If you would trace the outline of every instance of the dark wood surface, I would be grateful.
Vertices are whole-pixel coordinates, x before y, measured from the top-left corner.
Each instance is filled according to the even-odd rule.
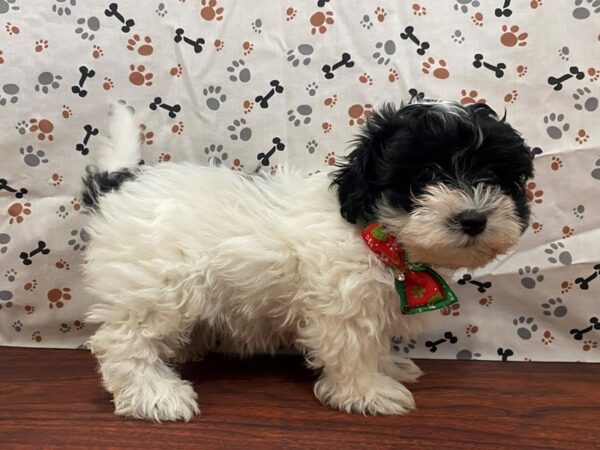
[[[95,361],[87,351],[7,348],[0,346],[0,449],[80,448],[153,448],[170,449],[193,448],[326,448],[479,449],[600,449],[600,365],[556,363],[518,363],[417,360],[426,373],[421,381],[410,386],[419,408],[417,412],[401,417],[368,417],[345,414],[322,407],[312,395],[315,374],[303,367],[301,358],[289,356],[273,358],[263,357],[242,361],[211,355],[206,361],[183,366],[183,377],[193,381],[199,396],[202,414],[189,423],[156,424],[124,419],[113,414],[110,395],[103,390],[95,371]]]

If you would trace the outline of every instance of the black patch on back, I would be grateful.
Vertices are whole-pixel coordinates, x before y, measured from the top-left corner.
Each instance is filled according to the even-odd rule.
[[[83,202],[86,207],[94,209],[98,207],[99,200],[101,196],[107,193],[118,190],[123,183],[136,177],[135,173],[128,169],[124,169],[113,172],[104,171],[100,172],[95,171],[93,165],[86,168],[87,175],[83,178],[84,188],[82,195]]]

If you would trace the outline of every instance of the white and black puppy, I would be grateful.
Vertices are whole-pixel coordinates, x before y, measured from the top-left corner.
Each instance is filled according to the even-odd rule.
[[[444,269],[481,267],[516,244],[529,220],[524,184],[532,174],[531,153],[518,133],[486,105],[462,106],[453,102],[384,106],[369,119],[346,162],[333,175],[319,174],[307,177],[288,170],[275,176],[239,174],[229,169],[170,163],[154,167],[139,166],[139,131],[126,109],[117,109],[110,128],[111,139],[100,152],[95,168],[88,169],[84,199],[90,211],[87,227],[91,239],[84,267],[86,285],[97,300],[86,320],[100,325],[90,344],[98,359],[104,387],[113,394],[116,413],[156,421],[190,419],[199,412],[196,393],[190,383],[181,379],[172,364],[196,357],[212,349],[218,339],[229,350],[244,355],[294,346],[305,354],[308,365],[321,371],[313,392],[321,402],[343,411],[374,414],[401,414],[415,407],[412,395],[402,382],[415,381],[421,372],[413,363],[390,352],[390,337],[418,332],[423,323],[422,315],[401,315],[393,272],[369,249],[361,237],[361,228],[374,216],[396,238],[410,260]]]

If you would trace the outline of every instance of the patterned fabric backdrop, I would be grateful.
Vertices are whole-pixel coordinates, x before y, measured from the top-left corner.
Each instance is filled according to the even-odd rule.
[[[417,3],[395,0],[292,0],[282,1],[180,0],[156,1],[0,0],[0,269],[0,345],[75,347],[82,345],[93,330],[82,319],[92,301],[82,290],[79,268],[86,245],[80,196],[80,179],[86,165],[93,162],[99,137],[106,129],[110,103],[119,101],[135,109],[142,133],[144,160],[151,165],[183,160],[224,165],[238,171],[254,171],[257,166],[276,173],[284,162],[310,173],[329,170],[348,149],[348,142],[380,102],[406,100],[412,95],[457,100],[464,104],[484,102],[503,113],[536,150],[536,178],[527,185],[533,208],[533,224],[514,253],[473,274],[457,274],[454,286],[463,301],[437,313],[429,334],[397,342],[396,350],[410,356],[472,359],[600,361],[600,219],[598,193],[600,186],[600,1],[421,0]]]

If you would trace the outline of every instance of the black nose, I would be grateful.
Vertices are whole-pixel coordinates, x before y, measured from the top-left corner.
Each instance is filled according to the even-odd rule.
[[[469,209],[464,211],[457,215],[457,220],[461,227],[464,232],[470,236],[474,236],[480,234],[485,230],[487,222],[487,217],[482,213],[478,211],[473,209]]]

